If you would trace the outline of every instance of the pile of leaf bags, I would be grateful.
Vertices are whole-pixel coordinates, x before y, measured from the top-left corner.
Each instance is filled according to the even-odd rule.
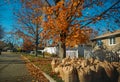
[[[120,82],[120,62],[112,62],[112,64],[115,68],[115,70],[116,68],[119,75],[118,80],[118,82]]]
[[[58,73],[64,82],[120,82],[120,63],[115,62],[111,63],[110,63],[106,61],[100,61],[96,59],[90,58],[91,59],[75,58],[65,58],[61,61],[61,63],[59,59],[53,59],[51,63],[53,72]]]

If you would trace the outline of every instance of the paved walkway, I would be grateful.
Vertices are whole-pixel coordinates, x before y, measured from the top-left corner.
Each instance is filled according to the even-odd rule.
[[[2,55],[0,55],[0,82],[32,82],[32,79],[28,72],[28,71],[25,66],[25,62],[20,58],[20,55],[16,54],[9,54],[11,53],[7,54],[2,53]]]

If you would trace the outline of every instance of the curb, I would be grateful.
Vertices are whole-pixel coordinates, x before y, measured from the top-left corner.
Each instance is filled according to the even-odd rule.
[[[51,82],[56,82],[54,79],[47,74],[43,72],[43,75]]]
[[[48,82],[56,82],[53,78],[44,72],[42,70],[42,74],[50,81]],[[27,62],[31,62],[32,65],[36,68],[40,70],[39,67],[38,67],[32,63],[29,59],[22,55],[21,54],[22,58],[23,56],[24,58]]]

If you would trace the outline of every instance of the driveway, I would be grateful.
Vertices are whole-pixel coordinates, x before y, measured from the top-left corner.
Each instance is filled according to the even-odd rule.
[[[2,55],[0,55],[0,82],[32,82],[32,79],[34,79],[30,76],[28,71],[25,65],[25,62],[21,59],[20,55],[16,54],[11,54],[9,53],[5,54],[7,53],[2,53]]]

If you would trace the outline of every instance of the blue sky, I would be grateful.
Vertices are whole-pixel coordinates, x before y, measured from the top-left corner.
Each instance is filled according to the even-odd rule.
[[[13,25],[16,24],[17,24],[17,23],[14,17],[16,17],[12,14],[15,12],[19,9],[21,4],[20,5],[20,0],[11,0],[7,3],[6,4],[3,3],[6,3],[4,2],[8,0],[6,0],[0,0],[0,6],[1,4],[5,4],[0,7],[0,21],[1,19],[0,24],[2,24],[3,28],[4,26],[5,31],[8,31],[6,32],[13,30]],[[88,9],[85,10],[87,11],[83,11],[85,15],[86,14],[91,13],[97,14],[93,12],[97,10],[97,13],[101,13],[100,12],[105,10],[107,6],[108,7],[113,3],[115,3],[113,2],[117,0],[108,0],[108,2],[104,5],[102,5],[104,6],[100,8],[96,7],[97,9],[96,10],[92,10],[92,11]],[[104,27],[107,27],[106,23],[106,20],[102,20],[103,21],[100,21],[94,24],[92,24],[88,25],[94,28],[96,28],[96,27],[104,29]],[[111,22],[110,21],[112,19],[107,20],[107,21],[111,23],[109,23],[110,26],[115,25]],[[117,29],[120,29],[118,25]]]
[[[21,0],[0,0],[0,25],[2,25],[2,28],[3,26],[5,32],[9,32],[15,29],[14,28],[13,26],[16,24],[17,24],[17,22],[14,15],[14,12],[18,11],[21,6],[21,5],[19,1]],[[18,40],[16,41],[14,37],[11,35],[8,34],[4,36],[6,37],[3,38],[3,40],[8,41],[8,40],[13,43],[18,45],[19,47],[21,45],[22,39],[19,39],[19,42]],[[8,1],[10,2],[5,2]]]
[[[16,11],[20,8],[20,3],[19,3],[19,0],[10,0],[9,2],[6,2],[5,0],[0,0],[0,4],[1,6],[0,6],[0,19],[1,20],[0,23],[3,27],[5,29],[5,31],[9,32],[8,31],[11,31],[13,29],[13,26],[16,23],[16,21],[13,14]],[[2,5],[1,4],[2,4]]]
[[[102,20],[95,22],[97,23],[92,23],[87,26],[94,28],[95,29],[96,29],[96,27],[100,34],[101,34],[105,32],[107,31],[107,29],[113,30],[111,29],[114,28],[114,30],[120,29],[120,23],[119,25],[115,23],[113,17],[111,16],[106,19],[105,18]],[[86,8],[84,11],[83,9],[83,13],[84,15],[89,17],[90,15],[90,17],[101,14],[103,12],[109,8],[116,2],[119,0],[105,0],[106,2],[102,4],[104,5],[100,6],[96,6],[95,4],[93,8]],[[116,5],[118,6],[119,5],[120,7],[120,2]],[[107,12],[107,14],[112,13],[114,12]],[[118,16],[114,14],[113,14],[111,15]],[[99,31],[99,29],[102,30],[102,31]],[[120,18],[120,14],[119,12],[119,16]],[[103,30],[104,32],[102,32]],[[120,11],[120,8],[119,9]]]
[[[16,27],[17,21],[13,13],[18,11],[21,7],[21,5],[20,0],[0,0],[0,26],[1,24],[4,28],[6,32],[12,31],[14,30],[14,26],[13,28],[14,24]],[[94,28],[94,29],[98,28],[97,31],[99,31],[99,35],[100,34],[104,33],[100,30],[102,29],[105,33],[106,29],[107,26],[107,28],[112,27],[116,29],[119,29],[120,31],[120,23],[119,25],[115,25],[114,21],[113,23],[113,18],[109,18],[108,20],[108,18],[105,20],[101,20],[96,23],[90,24],[87,26]],[[116,1],[118,0],[105,0],[108,1],[101,7],[97,7],[92,9],[92,8],[90,9],[88,8],[83,11],[82,11],[84,15],[88,16],[89,17],[93,16],[91,15],[98,14],[99,14],[103,11],[107,9],[105,8],[108,8]],[[21,41],[22,43],[23,41],[21,38],[20,40],[15,43],[21,45]],[[10,37],[12,36],[8,35],[5,37],[8,39],[10,39],[6,37]],[[50,1],[51,1],[52,4],[52,0],[47,0]],[[10,1],[6,3],[5,1]],[[119,5],[120,7],[120,2]],[[120,18],[120,13],[119,16]],[[15,39],[14,41],[16,41]],[[96,12],[97,10],[97,13]],[[90,13],[90,16],[89,15]]]

